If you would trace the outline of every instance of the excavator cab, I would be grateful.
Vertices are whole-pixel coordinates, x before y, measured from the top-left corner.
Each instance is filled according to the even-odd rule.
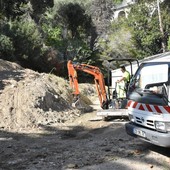
[[[139,63],[137,59],[129,58],[115,58],[113,59],[107,60],[108,64],[107,63],[108,69],[108,82],[112,82],[107,84],[110,84],[110,86],[108,86],[108,100],[112,102],[110,103],[111,107],[114,107],[118,109],[124,109],[126,106],[127,105],[128,91],[130,81],[128,82],[121,87],[119,83],[117,83],[117,79],[118,81],[122,76],[122,71],[121,73],[120,66],[124,65],[126,69],[130,74],[130,79],[131,81],[131,79],[139,66]],[[124,95],[121,95],[122,92],[124,92]],[[120,69],[118,69],[115,69],[116,67]],[[113,68],[114,65],[114,69]]]

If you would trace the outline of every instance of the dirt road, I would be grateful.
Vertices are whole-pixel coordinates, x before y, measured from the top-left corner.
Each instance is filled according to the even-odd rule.
[[[65,123],[57,126],[40,126],[38,130],[28,130],[24,133],[16,132],[15,133],[2,131],[0,133],[0,170],[40,170],[38,169],[46,170],[68,170],[72,169],[89,170],[129,170],[146,170],[150,169],[159,170],[166,170],[170,169],[170,149],[167,149],[151,145],[143,142],[137,139],[132,138],[125,133],[124,125],[125,121],[119,120],[114,120],[107,122],[96,119],[96,111],[84,114],[74,120],[74,121]]]

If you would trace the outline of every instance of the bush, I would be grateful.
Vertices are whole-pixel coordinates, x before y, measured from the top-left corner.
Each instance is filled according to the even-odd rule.
[[[3,34],[1,34],[0,37],[0,57],[1,59],[12,60],[14,56],[13,57],[14,50],[13,43],[10,38],[10,37],[7,36]]]
[[[14,21],[12,25],[12,33],[15,50],[15,54],[19,60],[34,60],[40,57],[41,53],[42,42],[41,35],[39,31],[37,26],[33,20],[23,20],[21,21]]]

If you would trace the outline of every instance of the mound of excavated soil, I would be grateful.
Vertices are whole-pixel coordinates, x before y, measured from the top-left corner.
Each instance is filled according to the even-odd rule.
[[[73,119],[81,114],[80,110],[76,109],[71,106],[72,98],[71,90],[68,81],[56,76],[49,74],[41,73],[41,74],[28,69],[24,69],[18,65],[14,63],[8,62],[0,59],[0,122],[0,128],[7,129],[14,129],[31,128],[36,127],[40,125],[49,125],[55,123],[62,123],[68,120]],[[87,110],[90,108],[87,104],[83,103]],[[84,99],[88,101],[87,97],[83,97]]]

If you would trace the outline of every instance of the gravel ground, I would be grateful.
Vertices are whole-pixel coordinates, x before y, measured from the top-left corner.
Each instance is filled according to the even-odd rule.
[[[124,128],[125,121],[119,120],[114,120],[107,122],[97,119],[95,122],[96,111],[93,112],[84,114],[80,116],[73,121],[69,121],[59,126],[42,126],[35,130],[29,130],[21,133],[17,132],[15,133],[3,131],[0,132],[0,142],[1,146],[0,151],[0,168],[3,170],[40,170],[38,169],[47,170],[69,170],[73,169],[88,170],[128,170],[147,170],[151,169],[158,170],[170,170],[170,149],[158,147],[133,138],[127,135]]]

